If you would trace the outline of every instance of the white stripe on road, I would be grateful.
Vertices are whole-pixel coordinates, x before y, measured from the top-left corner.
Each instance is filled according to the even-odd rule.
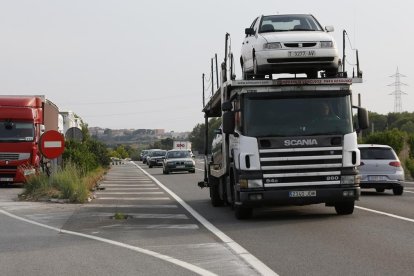
[[[387,216],[398,219],[410,222],[414,222],[414,219],[412,219],[396,215],[388,213],[375,210],[359,206],[355,206],[355,208],[370,212]]]
[[[161,208],[168,208],[166,209],[175,208],[179,208],[177,207],[179,206],[170,204],[171,205],[160,205],[146,204],[148,205],[142,204],[138,205],[126,204],[86,204],[81,207],[83,208],[107,208],[105,207],[112,208],[114,207],[119,208],[152,208],[156,209]]]
[[[0,209],[0,213],[15,219],[35,225],[52,230],[57,232],[81,237],[90,239],[125,248],[133,251],[148,255],[171,263],[191,271],[200,275],[217,275],[213,273],[202,268],[186,262],[176,259],[172,257],[142,248],[119,242],[112,240],[90,235],[72,231],[70,231],[53,227],[30,220],[14,215],[6,211]]]
[[[205,227],[221,240],[239,256],[243,259],[249,264],[256,270],[263,275],[279,275],[271,269],[258,259],[247,251],[247,250],[233,240],[223,232],[221,231],[203,217],[184,201],[164,185],[154,177],[147,172],[138,165],[132,162],[130,162],[142,171],[163,189],[180,204],[195,218]]]
[[[99,228],[108,229],[120,228],[123,230],[121,231],[140,229],[179,229],[192,230],[196,230],[200,227],[196,224],[148,224],[132,225],[118,224],[114,224],[112,225],[107,225],[99,227]]]
[[[106,191],[102,192],[97,192],[94,194],[99,195],[109,195],[107,194],[114,195],[142,195],[159,194],[164,194],[164,192],[119,192]]]
[[[102,184],[98,186],[101,187],[119,187],[117,188],[126,187],[151,187],[158,186],[155,184],[123,184],[125,185],[117,184]]]
[[[132,200],[171,200],[170,198],[166,197],[121,197],[123,198],[117,197],[97,197],[97,199],[102,200],[117,200],[121,201]]]
[[[404,192],[409,193],[414,193],[413,191],[408,191],[405,189],[404,188]]]
[[[120,187],[122,188],[116,187],[118,188],[105,188],[105,191],[111,192],[112,191],[131,191],[148,190],[158,190],[161,188],[150,188],[146,187],[138,188],[130,188]]]

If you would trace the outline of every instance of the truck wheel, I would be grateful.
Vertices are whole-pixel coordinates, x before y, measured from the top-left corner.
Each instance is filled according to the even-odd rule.
[[[394,187],[393,190],[393,194],[396,195],[402,195],[403,193],[403,187]]]
[[[210,194],[211,204],[215,207],[223,206],[224,205],[224,201],[221,199],[220,194],[219,187],[220,183],[219,179],[218,179],[214,177],[209,177],[210,189]]]
[[[349,202],[344,202],[338,203],[334,205],[335,207],[336,213],[339,215],[348,215],[352,214],[354,210],[354,206],[355,202],[353,201]]]
[[[251,208],[238,205],[234,205],[235,217],[240,220],[251,218],[253,209]]]

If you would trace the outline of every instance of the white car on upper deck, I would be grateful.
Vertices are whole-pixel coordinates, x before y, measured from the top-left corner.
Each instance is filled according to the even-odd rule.
[[[331,26],[323,28],[313,15],[305,14],[289,14],[287,15],[276,15],[260,16],[255,19],[249,28],[244,29],[246,36],[243,42],[240,61],[243,73],[243,78],[246,79],[253,74],[257,77],[269,74],[284,73],[293,73],[291,74],[303,73],[307,74],[308,78],[316,78],[318,75],[318,71],[325,71],[327,76],[335,76],[338,70],[339,60],[337,47],[333,37],[329,33],[335,29]]]

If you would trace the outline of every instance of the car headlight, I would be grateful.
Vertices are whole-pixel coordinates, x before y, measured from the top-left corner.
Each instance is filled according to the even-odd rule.
[[[268,50],[274,49],[278,49],[282,48],[280,43],[278,42],[275,42],[271,43],[266,43],[263,45],[263,49]]]
[[[333,42],[331,41],[321,41],[321,48],[333,48]]]

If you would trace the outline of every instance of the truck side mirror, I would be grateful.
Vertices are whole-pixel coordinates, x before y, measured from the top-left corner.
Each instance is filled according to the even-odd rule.
[[[233,134],[235,129],[235,113],[232,111],[227,111],[223,113],[223,132],[226,134]]]
[[[233,107],[231,102],[227,101],[223,103],[222,106],[222,111],[231,111]]]
[[[368,113],[366,109],[364,108],[358,108],[358,121],[359,129],[367,129],[369,126],[369,122]]]

